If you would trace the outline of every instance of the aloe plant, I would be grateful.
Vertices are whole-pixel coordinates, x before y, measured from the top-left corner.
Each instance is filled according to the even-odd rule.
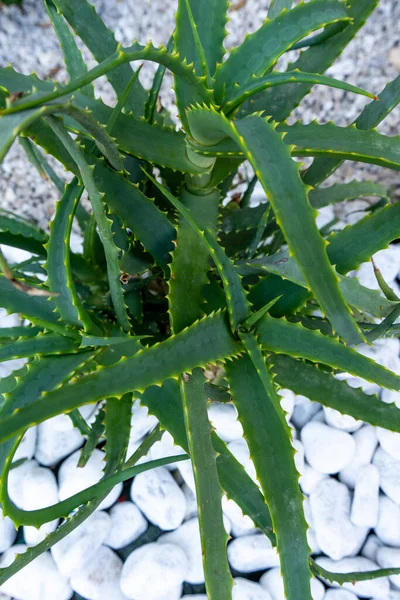
[[[400,102],[400,77],[389,83],[379,96],[323,74],[371,15],[379,0],[312,0],[293,7],[289,0],[274,0],[265,23],[223,60],[228,0],[179,0],[175,31],[167,47],[136,43],[122,48],[87,0],[44,0],[64,55],[70,82],[63,85],[20,74],[10,66],[0,69],[0,158],[17,138],[40,173],[56,186],[60,196],[49,234],[23,219],[5,212],[0,215],[0,242],[32,252],[31,260],[10,266],[1,254],[0,303],[9,313],[20,313],[31,325],[0,330],[0,359],[27,358],[27,366],[1,382],[0,454],[1,508],[18,525],[39,525],[63,517],[63,525],[0,572],[1,583],[69,533],[94,511],[111,487],[141,471],[188,457],[174,457],[135,465],[165,429],[188,454],[194,467],[207,593],[210,600],[231,600],[233,586],[226,555],[227,536],[222,523],[221,494],[230,496],[278,548],[287,599],[311,600],[310,577],[315,574],[341,583],[400,572],[396,569],[344,574],[327,573],[311,559],[290,431],[277,392],[281,386],[369,423],[400,432],[399,410],[334,377],[344,371],[391,389],[400,390],[400,377],[357,352],[356,344],[398,332],[399,300],[380,278],[386,296],[365,288],[346,274],[400,236],[400,204],[391,204],[385,188],[370,181],[320,186],[346,158],[400,170],[400,138],[381,135],[374,128]],[[18,444],[29,427],[65,412],[87,439],[80,462],[84,465],[102,435],[106,438],[106,467],[101,482],[52,507],[34,511],[19,510],[7,495],[7,479]],[[371,98],[353,126],[287,124],[286,119],[314,85],[326,85]],[[222,397],[235,403],[261,487],[256,485],[211,428],[207,411],[209,398]],[[380,197],[381,205],[359,222],[335,234],[317,230],[315,208],[370,195]],[[161,423],[131,458],[126,458],[132,397],[137,397]],[[177,130],[157,99],[166,68],[174,74],[177,106],[182,128]],[[242,163],[247,160],[255,172],[239,202],[227,195]],[[150,92],[144,89],[129,62],[151,60],[159,65]],[[93,81],[106,74],[119,99],[113,109],[94,96]],[[76,411],[81,405],[103,402],[101,415],[90,428]],[[295,47],[305,48],[285,73],[274,70],[280,56]],[[85,238],[81,255],[70,251],[70,234],[75,218]],[[46,162],[45,153],[54,156],[74,178],[65,185]],[[83,60],[73,34],[81,38],[99,64],[90,71]],[[265,190],[267,203],[253,207],[249,201],[257,179]],[[202,372],[208,364],[217,365],[218,378],[207,382]],[[314,157],[308,171],[292,157]],[[92,207],[88,213],[80,202],[85,189]]]

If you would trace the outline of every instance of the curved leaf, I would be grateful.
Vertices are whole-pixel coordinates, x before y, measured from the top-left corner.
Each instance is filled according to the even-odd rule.
[[[15,341],[0,346],[0,361],[10,360],[17,358],[25,358],[36,355],[66,354],[76,352],[80,345],[73,339],[57,334],[39,334],[38,336],[25,339],[21,338]]]
[[[385,186],[371,181],[353,181],[348,183],[335,184],[329,187],[322,188],[318,187],[309,191],[309,199],[310,203],[314,208],[318,209],[328,205],[357,199],[365,197],[377,196],[384,199],[389,200],[388,192]]]

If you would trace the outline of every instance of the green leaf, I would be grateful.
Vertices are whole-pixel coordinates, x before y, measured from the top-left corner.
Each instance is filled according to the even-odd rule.
[[[337,158],[374,164],[400,171],[400,136],[396,137],[385,136],[374,130],[359,130],[355,125],[347,127],[339,127],[331,123],[321,125],[314,122],[307,125],[297,123],[291,126],[284,124],[278,126],[278,130],[285,133],[284,140],[287,145],[294,146],[292,156],[332,156]]]
[[[324,559],[320,558],[322,564],[311,559],[311,569],[317,576],[331,582],[336,582],[341,585],[346,582],[355,583],[358,581],[363,581],[372,580],[377,578],[386,577],[400,573],[400,568],[392,568],[378,569],[370,571],[359,571],[342,573],[329,571],[322,566]]]
[[[192,376],[184,376],[181,382],[181,392],[183,403],[188,443],[194,473],[200,529],[205,580],[207,594],[210,600],[231,600],[233,583],[227,559],[226,548],[228,537],[224,526],[221,502],[222,498],[222,490],[218,479],[216,455],[211,438],[211,426],[209,421],[207,409],[208,401],[204,388],[205,380],[201,369],[195,369]]]
[[[40,107],[14,114],[4,115],[0,115],[0,161],[2,161],[10,148],[16,137],[26,128],[32,123],[38,119],[44,114],[48,113],[49,109],[46,107]]]
[[[291,8],[292,4],[292,0],[272,0],[269,7],[268,12],[268,18],[273,19],[279,15],[284,9],[288,10]]]
[[[47,251],[47,261],[45,265],[48,277],[47,283],[58,311],[64,321],[70,325],[80,327],[84,326],[86,331],[90,331],[97,328],[92,322],[78,295],[73,279],[70,262],[70,240],[73,218],[83,190],[76,178],[66,187],[63,196],[56,206],[56,214],[50,225],[51,234],[48,242],[45,247]]]
[[[308,560],[309,550],[306,533],[307,528],[302,505],[303,500],[298,483],[298,476],[294,461],[294,450],[291,443],[291,435],[283,411],[279,414],[277,405],[267,393],[255,367],[249,356],[243,356],[227,364],[227,374],[235,404],[237,408],[251,456],[271,514],[273,526],[276,536],[286,597],[290,600],[299,598],[311,600],[310,581],[311,577]]]
[[[13,338],[15,339],[21,337],[35,337],[39,333],[43,331],[42,328],[36,327],[18,326],[13,327],[5,328],[0,328],[0,339],[7,338]]]
[[[396,79],[386,85],[384,89],[378,97],[378,102],[371,103],[365,107],[355,122],[357,128],[363,130],[367,130],[375,128],[397,105],[400,101],[400,75]],[[305,174],[304,179],[309,185],[315,185],[326,179],[331,173],[339,167],[342,161],[339,158],[327,157],[325,158],[317,158]]]
[[[347,9],[347,15],[352,21],[340,32],[320,44],[313,46],[302,52],[297,60],[288,66],[288,70],[296,70],[323,74],[327,69],[342,52],[347,45],[355,36],[377,5],[379,0],[351,0],[346,3]],[[298,84],[288,87],[280,87],[263,91],[247,104],[245,114],[263,110],[267,110],[274,120],[280,122],[288,118],[291,113],[310,90],[312,86],[308,84]],[[331,28],[337,28],[337,23],[326,28],[327,34]]]
[[[119,398],[109,398],[106,402],[106,415],[105,424],[107,441],[105,447],[107,466],[111,472],[117,471],[122,467],[125,460],[128,447],[131,428],[132,404],[133,400],[131,392]]]
[[[148,123],[152,124],[154,120],[154,113],[156,109],[158,99],[161,87],[164,77],[166,69],[165,65],[159,65],[153,79],[152,86],[149,92],[148,98],[146,102],[144,113],[145,118]],[[168,52],[172,52],[174,45],[174,40],[172,35],[169,40],[166,48]]]
[[[242,45],[232,51],[226,62],[219,66],[216,72],[216,98],[219,103],[224,97],[231,99],[235,91],[235,83],[242,86],[248,83],[253,75],[258,77],[262,76],[276,63],[277,59],[295,43],[313,31],[339,20],[348,20],[349,16],[344,5],[334,0],[314,0],[308,3],[302,3],[290,11],[285,11],[273,20],[267,20],[257,31],[246,38]]]
[[[249,295],[249,299],[256,309],[260,309],[267,303],[278,297],[280,298],[269,311],[271,316],[278,317],[287,316],[294,312],[306,303],[310,296],[309,292],[305,289],[287,280],[275,275],[270,274],[261,278],[257,284],[250,288]]]
[[[80,468],[86,467],[85,466],[92,455],[94,450],[98,444],[104,432],[105,428],[104,423],[105,413],[102,407],[98,412],[92,425],[89,429],[89,433],[87,435],[87,439],[81,451],[77,466]],[[79,413],[79,411],[74,411],[69,414],[71,415],[75,412]]]
[[[377,196],[384,199],[389,200],[388,193],[386,187],[380,184],[369,181],[360,182],[358,181],[354,181],[347,183],[335,184],[330,187],[326,187],[322,188],[318,187],[309,192],[309,199],[311,206],[318,209],[328,205],[357,199],[365,197]]]
[[[235,231],[240,231],[244,230],[257,229],[257,228],[265,212],[267,204],[263,203],[255,207],[249,207],[226,209],[222,212],[223,217],[222,222],[222,228],[225,233],[229,233]]]
[[[274,211],[276,219],[307,283],[312,290],[322,310],[330,319],[335,330],[350,343],[358,343],[362,338],[339,289],[337,278],[329,263],[326,253],[325,243],[317,229],[315,221],[315,214],[308,201],[306,190],[301,181],[297,166],[291,159],[289,150],[282,141],[280,133],[266,120],[258,116],[248,117],[241,121],[230,122],[219,114],[203,109],[196,109],[188,112],[188,116],[193,136],[201,143],[216,143],[228,135],[239,145],[252,165],[259,180],[262,184]]]
[[[83,59],[82,54],[77,45],[74,38],[63,17],[51,0],[44,0],[45,6],[58,39],[63,54],[67,72],[71,81],[82,75],[87,73],[88,69]],[[94,97],[94,90],[91,84],[82,89],[82,93]]]
[[[333,368],[362,378],[372,382],[382,387],[398,390],[400,389],[400,377],[368,358],[360,354],[355,350],[342,344],[336,339],[325,336],[318,332],[307,329],[300,324],[290,323],[282,319],[275,319],[267,315],[258,322],[256,329],[259,339],[264,351],[274,352],[280,354],[287,354],[295,358],[303,358],[313,362],[327,365]]]
[[[275,376],[275,381],[284,388],[289,388],[297,394],[303,395],[312,400],[334,409],[343,414],[347,414],[376,426],[382,427],[391,431],[400,432],[400,411],[395,404],[387,404],[380,400],[378,396],[365,394],[361,388],[350,387],[345,381],[341,381],[333,377],[331,373],[324,372],[314,365],[282,355],[274,355],[271,359],[273,372]]]
[[[119,46],[114,37],[114,35],[106,26],[91,3],[86,0],[52,0],[57,8],[69,23],[72,28],[85,44],[99,63],[105,60],[111,55],[118,50]],[[133,75],[133,71],[129,64],[124,64],[109,73],[108,78],[116,92],[118,97],[123,94],[125,89]],[[127,108],[132,111],[138,116],[142,116],[147,95],[139,81],[136,81],[128,100],[127,104]],[[70,79],[76,79],[76,76]]]
[[[47,241],[48,237],[47,234],[33,223],[9,211],[2,209],[0,212],[0,231],[7,232],[11,234],[30,238],[43,244]]]
[[[36,355],[66,354],[78,351],[79,345],[76,341],[71,338],[57,334],[39,334],[35,337],[26,338],[20,338],[17,340],[0,346],[0,361],[10,360],[16,358],[25,358]]]
[[[98,229],[99,235],[103,245],[107,263],[107,268],[110,291],[116,315],[123,329],[130,330],[130,325],[125,306],[122,287],[120,280],[120,272],[118,264],[119,251],[114,242],[111,227],[112,221],[106,217],[103,198],[96,185],[93,175],[93,171],[86,162],[84,154],[68,134],[62,124],[57,120],[52,117],[47,119],[51,128],[65,147],[75,162],[79,170],[82,181],[88,193],[89,198],[91,202]]]

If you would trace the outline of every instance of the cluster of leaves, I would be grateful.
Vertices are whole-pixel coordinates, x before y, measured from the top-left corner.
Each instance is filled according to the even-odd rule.
[[[30,251],[32,259],[10,266],[1,255],[0,306],[29,320],[30,327],[1,329],[1,361],[23,356],[28,362],[22,370],[1,381],[0,460],[2,510],[17,524],[38,526],[59,517],[65,520],[55,532],[0,571],[1,583],[80,524],[94,510],[111,487],[141,471],[174,461],[176,457],[135,465],[165,428],[190,456],[194,467],[208,597],[212,600],[231,600],[232,590],[221,507],[222,493],[233,499],[278,548],[287,599],[311,600],[310,579],[312,573],[341,582],[399,572],[395,569],[363,574],[326,573],[311,559],[291,436],[276,390],[283,387],[366,422],[400,432],[399,410],[333,377],[343,371],[398,391],[400,378],[353,349],[355,344],[398,334],[399,302],[377,272],[385,297],[346,275],[400,235],[400,204],[391,204],[383,187],[368,181],[324,187],[320,185],[346,158],[400,170],[400,138],[383,136],[374,129],[400,100],[400,77],[387,85],[378,98],[361,89],[323,75],[375,8],[379,0],[312,0],[292,8],[291,0],[275,0],[265,23],[223,62],[228,0],[179,0],[175,31],[167,48],[137,44],[121,48],[87,0],[44,0],[64,55],[70,82],[64,85],[17,73],[12,67],[0,68],[0,159],[18,137],[31,163],[59,189],[60,199],[48,234],[10,213],[0,214],[0,242]],[[56,506],[34,511],[21,511],[7,496],[7,479],[18,444],[27,428],[66,412],[86,438],[81,465],[104,434],[107,461],[102,481]],[[373,98],[352,126],[287,124],[286,119],[314,84],[330,86]],[[208,399],[232,400],[237,408],[261,488],[254,483],[210,426],[207,411]],[[337,233],[316,228],[316,208],[365,196],[381,198],[367,217]],[[133,393],[161,423],[131,458],[126,458]],[[173,72],[181,128],[178,132],[157,99],[166,68]],[[240,165],[247,159],[256,173],[242,197],[227,195]],[[149,60],[159,64],[150,92],[144,90],[129,62]],[[113,109],[95,97],[92,82],[106,74],[119,100]],[[92,428],[83,422],[77,409],[84,404],[103,402],[102,412]],[[53,155],[74,177],[66,186],[49,166],[44,154]],[[293,48],[305,48],[285,73],[274,70],[280,56]],[[83,254],[70,252],[70,233],[75,217],[84,237]],[[72,33],[80,37],[99,64],[88,71]],[[257,179],[264,188],[268,202],[253,208],[249,201]],[[310,169],[302,172],[297,156],[315,157]],[[88,213],[79,200],[86,189],[92,210]],[[206,383],[202,369],[217,375]]]

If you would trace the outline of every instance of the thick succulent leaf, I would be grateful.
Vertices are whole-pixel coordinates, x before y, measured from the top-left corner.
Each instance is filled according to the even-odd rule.
[[[323,335],[317,331],[310,330],[297,323],[290,323],[282,319],[276,319],[266,315],[259,322],[256,327],[260,342],[265,351],[274,352],[278,354],[287,354],[296,358],[303,358],[313,362],[327,365],[333,368],[362,378],[389,389],[400,390],[400,377],[368,358],[360,354],[355,350],[341,344],[338,340]]]
[[[313,0],[308,3],[302,3],[292,10],[283,12],[273,20],[267,20],[257,31],[246,38],[242,45],[232,51],[227,61],[218,67],[215,77],[217,101],[221,102],[224,97],[231,99],[235,91],[235,82],[241,86],[248,83],[252,76],[263,76],[276,62],[280,56],[299,40],[315,30],[337,21],[349,18],[345,5],[335,0]]]
[[[300,83],[309,83],[313,85],[322,85],[331,87],[366,96],[370,98],[376,99],[375,95],[360,88],[327,76],[320,75],[312,73],[306,73],[295,70],[284,73],[275,72],[263,77],[252,78],[246,86],[238,88],[237,92],[223,107],[223,111],[227,114],[245,102],[250,97],[260,91],[273,87],[287,84]]]
[[[386,577],[400,573],[400,568],[392,568],[378,569],[370,571],[359,571],[342,573],[336,572],[332,572],[326,569],[318,562],[312,559],[311,560],[311,569],[315,575],[329,582],[336,582],[341,585],[347,582],[354,583],[358,581],[365,581],[372,580],[377,578]],[[325,560],[321,556],[321,564]]]
[[[257,284],[250,288],[249,295],[249,300],[257,310],[261,308],[267,303],[274,299],[279,298],[275,304],[271,308],[269,312],[273,317],[278,317],[287,316],[295,312],[306,303],[310,296],[309,292],[306,289],[276,275],[270,274],[261,278]]]
[[[165,65],[159,65],[153,79],[152,86],[149,92],[148,98],[146,102],[144,113],[145,118],[150,124],[154,122],[154,115],[159,97],[160,92],[166,69]],[[173,36],[171,36],[166,47],[168,52],[172,52],[174,45],[174,41]]]
[[[284,124],[278,126],[278,130],[285,133],[284,142],[294,147],[292,151],[292,156],[334,156],[338,158],[369,163],[378,165],[400,171],[400,136],[392,137],[383,135],[374,130],[359,130],[356,126],[344,127],[339,127],[331,123],[321,125],[314,122],[307,125],[297,123],[291,126]]]
[[[114,35],[106,26],[97,13],[93,5],[86,0],[53,0],[56,7],[69,23],[72,28],[85,44],[99,63],[106,59],[111,55],[118,50],[118,44],[114,37]],[[129,64],[124,64],[109,73],[108,77],[111,84],[119,97],[123,93],[133,75],[133,71]],[[127,108],[132,111],[138,116],[142,116],[147,95],[139,81],[136,82],[127,102]]]
[[[226,548],[228,537],[224,526],[221,503],[222,497],[222,491],[217,472],[217,456],[212,444],[210,423],[207,410],[208,406],[208,401],[204,388],[205,380],[201,369],[194,369],[192,376],[184,376],[181,381],[181,392],[183,403],[188,443],[194,473],[200,529],[205,580],[207,595],[210,600],[231,600],[233,583],[227,559]]]
[[[317,229],[314,212],[308,201],[306,190],[301,181],[297,166],[291,159],[289,150],[282,141],[282,136],[268,121],[258,116],[249,117],[241,121],[231,122],[217,113],[202,109],[188,112],[191,129],[196,139],[201,143],[215,143],[228,135],[239,145],[254,168],[258,178],[262,184],[274,211],[276,219],[282,230],[290,249],[299,265],[305,279],[315,295],[323,311],[331,321],[334,328],[344,339],[351,343],[358,343],[362,338],[339,289],[337,278],[329,263],[326,253],[325,243]]]
[[[345,227],[342,231],[331,235],[328,239],[328,246],[327,251],[332,264],[336,265],[337,270],[341,273],[345,273],[351,270],[358,268],[360,264],[367,261],[378,251],[387,247],[390,242],[400,237],[400,203],[389,205],[380,210],[376,210],[353,225]]]
[[[239,419],[243,426],[245,438],[249,446],[250,453],[271,514],[273,526],[276,536],[286,597],[290,600],[299,598],[311,600],[310,581],[311,576],[308,562],[309,550],[306,533],[307,528],[302,505],[303,500],[298,482],[298,475],[294,461],[294,450],[291,443],[291,435],[282,408],[280,416],[277,409],[280,408],[267,393],[256,368],[249,356],[245,356],[228,363],[226,371],[230,384],[235,405],[238,409]]]
[[[94,325],[82,304],[77,292],[73,279],[70,262],[70,237],[74,215],[83,190],[75,178],[65,189],[65,193],[56,206],[56,214],[50,225],[51,234],[48,242],[45,247],[47,251],[47,261],[45,265],[48,277],[47,284],[52,295],[52,299],[63,320],[71,326],[85,327],[86,331],[93,331]]]
[[[118,263],[119,251],[114,241],[111,227],[112,222],[106,215],[102,195],[98,189],[93,176],[93,169],[88,164],[82,151],[69,135],[61,123],[57,120],[53,118],[47,118],[51,128],[65,147],[78,167],[82,181],[87,191],[93,209],[93,213],[98,227],[98,233],[103,245],[107,263],[107,270],[111,296],[118,321],[125,330],[129,330],[130,326],[123,295],[123,291],[120,279],[120,272]]]
[[[288,70],[297,70],[321,74],[325,72],[356,34],[376,7],[379,0],[350,0],[347,4],[347,16],[352,19],[345,29],[321,43],[311,47],[304,51],[294,63],[290,64]],[[297,84],[292,86],[274,88],[260,93],[247,104],[245,114],[252,113],[256,111],[267,110],[274,120],[281,122],[288,118],[291,113],[310,90],[312,86],[308,84]],[[327,27],[327,33],[331,27],[336,29],[337,23]]]
[[[41,245],[45,244],[48,239],[47,234],[33,223],[11,212],[2,209],[0,212],[0,231],[12,234],[12,235],[25,237],[37,241]]]
[[[268,12],[268,18],[273,19],[277,16],[285,9],[290,9],[292,5],[292,0],[272,0],[269,7]]]
[[[57,334],[40,334],[36,337],[20,338],[17,340],[0,346],[0,361],[10,360],[16,358],[25,358],[36,355],[66,354],[76,352],[79,348],[79,344],[73,339]]]
[[[20,133],[32,123],[38,119],[44,114],[48,113],[49,109],[45,107],[39,107],[16,114],[2,115],[0,117],[0,161],[2,161],[16,138]]]
[[[378,102],[371,103],[365,107],[355,122],[357,128],[363,130],[373,129],[397,106],[400,101],[400,75],[396,79],[387,84],[385,88],[378,97]],[[340,158],[327,157],[315,159],[311,166],[305,174],[304,179],[309,185],[315,185],[326,179],[333,171],[339,167],[342,162]]]
[[[276,355],[271,357],[272,369],[275,375],[275,381],[285,388],[289,388],[297,394],[301,394],[312,400],[339,411],[343,414],[347,414],[376,426],[382,427],[391,431],[400,432],[400,411],[395,404],[388,404],[380,400],[378,396],[365,394],[361,388],[350,387],[345,381],[341,381],[333,377],[331,373],[325,372],[307,362],[296,360],[288,356]]]
[[[348,304],[360,310],[380,318],[385,318],[396,308],[397,303],[389,300],[384,297],[376,290],[366,288],[360,284],[357,278],[339,275],[339,286],[342,293]],[[295,260],[289,256],[288,251],[282,251],[275,254],[256,259],[239,261],[238,265],[239,271],[242,275],[253,274],[259,274],[265,271],[284,278],[300,286],[307,288],[306,283]]]
[[[107,469],[112,473],[118,470],[122,467],[125,460],[128,446],[131,427],[132,404],[133,400],[131,392],[119,398],[109,398],[106,402],[106,413],[105,424],[107,440],[105,446]]]
[[[43,329],[39,327],[14,326],[16,327],[8,327],[0,328],[0,339],[9,338],[16,339],[22,336],[26,338],[30,337],[34,337],[43,331]]]
[[[60,12],[56,8],[51,0],[44,0],[45,6],[55,32],[59,41],[60,46],[63,53],[64,60],[69,78],[72,80],[88,72],[87,66],[83,59],[82,54],[75,41],[74,37]],[[90,96],[94,96],[94,91],[93,86],[89,85],[81,90],[81,92]]]
[[[227,233],[238,231],[253,229],[257,229],[258,225],[264,214],[266,209],[266,204],[261,204],[255,207],[234,208],[230,209],[228,208],[222,212],[222,222],[221,226],[223,231]]]
[[[24,150],[29,161],[35,168],[39,174],[43,179],[51,181],[59,192],[63,193],[65,184],[56,174],[52,168],[40,152],[36,146],[29,138],[20,136],[18,141]]]
[[[95,418],[88,432],[85,429],[84,434],[88,436],[81,450],[77,466],[80,468],[84,468],[90,458],[104,433],[105,429],[104,423],[105,415],[103,408],[101,408],[97,413]],[[68,414],[73,422],[74,417],[72,415],[80,414],[78,410],[75,410]]]
[[[355,180],[349,183],[335,184],[329,187],[317,187],[309,192],[309,199],[310,203],[314,208],[318,209],[328,205],[357,199],[367,197],[377,196],[385,200],[389,200],[387,188],[381,184],[370,181],[366,181],[360,182]]]

